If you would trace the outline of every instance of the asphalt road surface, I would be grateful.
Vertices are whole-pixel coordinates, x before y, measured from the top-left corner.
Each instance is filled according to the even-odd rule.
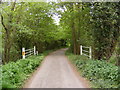
[[[88,84],[86,83],[85,79],[78,75],[78,73],[76,73],[76,71],[69,62],[67,56],[66,58],[65,53],[66,49],[62,49],[58,50],[48,55],[44,60],[42,64],[34,74],[27,82],[24,87],[25,88],[88,88]]]

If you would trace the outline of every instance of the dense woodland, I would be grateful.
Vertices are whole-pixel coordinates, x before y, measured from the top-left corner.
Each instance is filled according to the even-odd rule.
[[[3,52],[2,56],[3,62],[4,63],[11,61],[15,61],[21,58],[21,49],[22,47],[29,48],[33,47],[34,45],[37,46],[37,49],[40,53],[46,50],[51,49],[58,48],[62,46],[69,46],[71,50],[74,54],[79,54],[80,51],[79,48],[80,45],[88,46],[92,46],[92,57],[95,59],[101,60],[105,60],[109,62],[112,56],[114,57],[114,61],[116,65],[120,65],[120,47],[119,49],[120,43],[120,21],[119,23],[120,16],[119,18],[120,12],[120,3],[118,2],[96,2],[92,3],[76,2],[56,2],[58,3],[52,2],[47,3],[45,2],[36,2],[38,3],[32,2],[8,2],[2,3],[2,1],[0,5],[2,10],[1,14],[2,34]],[[59,25],[55,24],[53,18],[54,14],[58,16],[60,20]]]
[[[83,74],[81,75],[85,77],[91,82],[93,82],[96,88],[115,88],[120,86],[120,82],[118,68],[120,65],[120,2],[61,2],[61,0],[56,1],[58,2],[4,2],[0,2],[0,10],[1,8],[0,14],[1,20],[0,18],[1,23],[0,28],[3,28],[0,32],[0,41],[3,41],[0,44],[0,58],[2,53],[2,61],[3,65],[0,65],[0,69],[2,66],[2,79],[0,76],[0,84],[2,83],[3,88],[17,88],[23,86],[24,82],[28,77],[41,63],[44,58],[49,52],[49,50],[53,50],[61,48],[70,48],[66,53],[71,61],[75,64],[78,69]],[[26,59],[22,59],[22,48],[25,47],[26,49],[33,48],[35,45],[39,54],[38,56],[32,56]],[[80,55],[80,45],[87,46],[92,46],[92,59],[88,59],[87,57]]]

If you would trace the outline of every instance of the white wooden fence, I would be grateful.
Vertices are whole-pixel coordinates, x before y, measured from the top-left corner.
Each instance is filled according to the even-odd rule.
[[[34,48],[24,50],[26,49],[24,48],[22,48],[22,58],[24,59],[29,56],[34,55],[38,55],[38,51],[36,51],[36,47],[34,45]]]
[[[87,47],[80,45],[80,55],[83,55],[89,57],[91,60],[92,56],[92,51],[91,46],[89,47]],[[89,50],[84,50],[87,49]]]

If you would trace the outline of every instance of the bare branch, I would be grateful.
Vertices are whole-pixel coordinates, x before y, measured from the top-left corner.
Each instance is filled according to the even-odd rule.
[[[3,26],[6,31],[8,30],[5,25],[4,22],[2,14],[1,15],[1,22]]]

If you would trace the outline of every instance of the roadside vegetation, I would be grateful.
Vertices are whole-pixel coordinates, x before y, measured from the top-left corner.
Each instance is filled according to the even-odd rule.
[[[32,2],[18,2],[14,1],[16,2],[4,2],[0,3],[0,6],[2,10],[2,12],[0,12],[1,19],[1,23],[3,28],[1,32],[2,32],[3,49],[2,51],[3,55],[2,56],[3,64],[8,62],[11,61],[16,61],[21,58],[21,53],[22,53],[21,49],[24,47],[27,49],[32,48],[30,47],[36,46],[39,53],[44,52],[44,51],[56,48],[63,46],[69,46],[69,47],[74,54],[79,55],[80,53],[80,45],[87,46],[91,46],[92,48],[92,57],[97,60],[105,60],[113,63],[113,59],[115,65],[119,66],[120,59],[120,46],[119,48],[120,42],[120,30],[119,19],[120,11],[119,6],[120,8],[120,2],[92,2],[94,3],[88,2],[89,3],[81,2],[60,2],[62,1],[56,2],[36,2],[38,3]],[[114,59],[110,57],[115,57]],[[58,17],[55,19],[53,18]]]
[[[120,83],[119,75],[120,77],[120,72],[118,72],[118,68],[120,67],[115,66],[115,65],[105,61],[96,60],[90,59],[84,56],[76,55],[73,54],[67,51],[66,54],[70,60],[77,68],[81,75],[89,80],[91,84],[91,88],[118,88],[120,85],[119,81]]]
[[[2,26],[0,24],[0,61],[2,57],[2,50],[3,52],[2,43],[2,31],[1,33],[2,29]],[[1,63],[0,62],[0,64],[1,64]]]
[[[2,48],[3,50],[2,45],[2,33],[0,31],[0,43],[1,41],[0,46],[0,58],[2,55]]]
[[[25,82],[29,77],[30,75],[31,77],[31,73],[32,73],[36,70],[38,66],[40,66],[41,63],[45,56],[50,52],[52,51],[47,51],[43,53],[38,55],[39,56],[31,56],[25,59],[22,59],[18,60],[15,62],[11,61],[13,62],[9,62],[9,63],[2,66],[2,88],[21,88],[22,86],[22,84],[23,86]]]
[[[1,10],[0,13],[2,29],[0,32],[2,36],[0,39],[3,43],[0,43],[0,52],[2,52],[2,61],[3,65],[0,66],[3,68],[2,74],[3,72],[3,87],[16,87],[20,87],[25,79],[39,64],[43,58],[40,56],[33,56],[26,59],[22,61],[22,48],[29,49],[35,46],[39,54],[44,52],[48,50],[51,50],[65,46],[69,47],[71,54],[70,53],[71,60],[73,56],[73,60],[76,66],[83,72],[83,76],[87,77],[91,81],[95,82],[95,87],[102,87],[100,88],[109,87],[117,87],[120,82],[116,81],[119,80],[117,72],[120,65],[120,25],[119,21],[120,17],[120,2],[61,2],[61,0],[58,0],[58,2],[17,2],[16,0],[13,2],[4,2],[0,1],[0,6]],[[88,47],[92,47],[92,60],[88,60],[82,56],[80,56],[80,45],[86,46]],[[23,79],[20,75],[25,74],[25,76]],[[26,67],[27,63],[29,65]],[[24,72],[22,73],[20,74],[20,72]]]

